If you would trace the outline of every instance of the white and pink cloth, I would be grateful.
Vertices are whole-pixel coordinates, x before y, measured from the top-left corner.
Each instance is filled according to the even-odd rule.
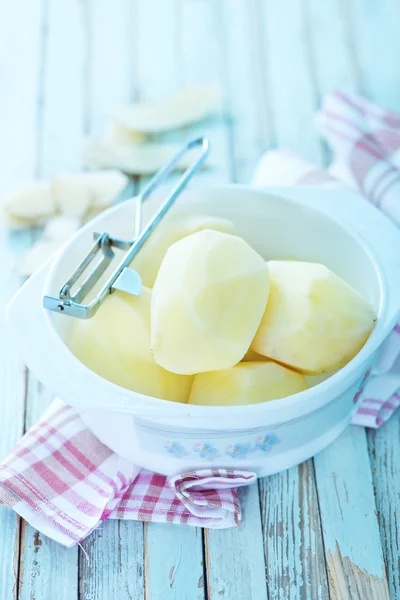
[[[41,532],[67,546],[78,543],[103,521],[109,518],[175,523],[213,528],[231,527],[240,523],[241,513],[236,488],[254,483],[256,474],[237,470],[207,469],[169,478],[143,470],[117,455],[99,441],[87,428],[72,408],[56,400],[37,424],[29,430],[0,466],[0,503],[12,508]],[[268,151],[259,162],[253,180],[254,186],[289,185],[349,186],[358,191],[400,225],[400,115],[382,109],[363,99],[335,91],[327,96],[318,118],[319,128],[333,149],[335,159],[333,165],[326,171],[287,151]],[[369,379],[362,392],[358,411],[353,420],[354,424],[377,428],[389,419],[400,403],[400,325],[396,325],[383,347]]]

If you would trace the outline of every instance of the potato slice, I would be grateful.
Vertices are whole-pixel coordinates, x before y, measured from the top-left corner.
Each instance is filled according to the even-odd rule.
[[[269,265],[271,281],[270,297],[261,323],[250,348],[256,352],[309,374],[317,374],[328,373],[342,367],[353,358],[362,347],[373,329],[376,319],[373,309],[361,294],[322,264],[296,261],[270,261]]]
[[[91,201],[90,210],[103,210],[109,207],[118,197],[127,185],[129,182],[129,178],[118,170],[113,170],[100,171],[91,171],[83,175],[89,187],[91,194]]]
[[[87,211],[92,201],[92,194],[87,181],[83,174],[60,174],[55,177],[52,183],[52,191],[57,206],[60,213],[69,217],[82,218]]]
[[[304,390],[308,387],[303,375],[271,361],[262,362],[243,362],[231,368],[213,372],[201,373],[195,376],[189,399],[189,404],[212,406],[235,406],[255,404],[286,397]]]
[[[176,215],[165,219],[154,231],[148,240],[138,254],[129,265],[139,272],[142,278],[143,285],[151,288],[154,284],[155,280],[163,259],[168,249],[172,244],[193,233],[206,229],[210,229],[232,234],[235,234],[235,228],[232,222],[221,218],[198,215]]]
[[[1,216],[1,225],[8,229],[15,230],[22,230],[33,226],[40,225],[44,222],[44,219],[28,219],[20,217],[16,217],[10,214],[5,210],[3,210]]]
[[[34,223],[48,218],[56,213],[56,207],[50,183],[43,181],[34,181],[20,187],[14,191],[5,199],[4,208],[8,214],[16,219],[22,219]]]
[[[130,106],[120,108],[115,112],[114,119],[134,132],[157,133],[186,126],[195,123],[218,110],[221,99],[221,93],[218,86],[206,84],[201,84],[185,88],[169,98],[161,101],[145,102],[140,102]]]
[[[21,257],[16,266],[16,270],[19,275],[27,277],[36,271],[61,247],[63,242],[54,240],[44,239],[40,239]]]
[[[43,232],[43,238],[55,241],[62,243],[68,240],[73,235],[77,232],[80,227],[80,223],[79,219],[63,215],[59,215],[49,220],[46,225]]]
[[[145,133],[133,131],[121,123],[113,120],[107,125],[103,141],[107,144],[116,145],[126,145],[139,144],[145,142],[147,137]]]
[[[232,367],[243,358],[258,327],[268,299],[269,285],[268,267],[264,260],[241,238],[217,231],[203,230],[188,236],[173,244],[168,250],[161,265],[153,290],[152,306],[151,345],[156,362],[174,373],[189,374]]]
[[[92,139],[85,142],[83,148],[83,161],[86,166],[91,169],[118,169],[129,174],[136,175],[150,175],[155,173],[162,167],[181,149],[181,145],[158,143],[149,143],[137,145],[113,145],[97,140]],[[176,168],[180,170],[186,169],[193,160],[193,158],[190,154],[184,156]]]
[[[193,378],[170,373],[156,364],[150,350],[150,313],[151,291],[143,287],[141,296],[137,297],[117,291],[113,292],[104,302],[96,314],[90,320],[74,320],[70,347],[73,353],[89,368],[99,375],[118,385],[141,394],[178,402],[187,402]]]

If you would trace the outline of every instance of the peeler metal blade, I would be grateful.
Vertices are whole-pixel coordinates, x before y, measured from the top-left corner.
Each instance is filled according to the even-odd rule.
[[[136,197],[135,236],[131,242],[114,238],[107,233],[94,233],[95,243],[60,290],[58,297],[54,296],[43,296],[43,308],[65,315],[83,319],[89,319],[96,313],[104,298],[114,290],[119,290],[134,295],[141,295],[142,283],[139,273],[129,268],[131,261],[141,249],[159,223],[166,214],[190,180],[204,162],[209,152],[210,144],[206,138],[201,137],[192,140],[186,144],[182,148],[149,182],[141,193]],[[153,217],[143,230],[141,228],[141,212],[142,204],[171,172],[185,154],[196,148],[200,148],[200,154],[184,172],[175,184]],[[93,299],[87,304],[82,304],[116,256],[113,249],[126,250],[126,254]]]
[[[117,290],[125,292],[135,296],[139,296],[141,292],[142,288],[142,280],[139,273],[132,269],[124,268],[121,274],[114,283],[112,287],[113,290]]]

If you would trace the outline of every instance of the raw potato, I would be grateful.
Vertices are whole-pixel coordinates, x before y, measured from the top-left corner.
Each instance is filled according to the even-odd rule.
[[[139,132],[133,131],[122,124],[112,120],[108,125],[104,137],[104,141],[106,144],[117,145],[125,145],[138,144],[143,143],[146,139],[146,134]]]
[[[114,116],[116,120],[134,132],[157,133],[190,125],[217,111],[220,105],[221,95],[220,89],[216,86],[207,84],[201,84],[182,89],[174,95],[167,99],[159,101],[137,103],[133,105],[121,108],[116,111]]]
[[[48,218],[56,213],[56,207],[50,184],[44,181],[34,181],[18,188],[7,197],[4,204],[5,211],[13,218],[20,220],[25,220],[33,224],[39,223]]]
[[[269,360],[266,357],[259,354],[250,349],[246,352],[246,353],[242,360],[242,362],[257,362]]]
[[[70,217],[81,218],[87,212],[92,200],[92,195],[87,182],[85,176],[81,174],[63,174],[55,177],[52,183],[52,188],[53,196],[59,212]]]
[[[36,271],[79,229],[80,225],[79,220],[61,215],[52,218],[48,221],[44,229],[42,237],[23,255],[17,263],[16,267],[17,273],[23,276],[28,276]]]
[[[88,173],[84,173],[83,176],[89,187],[91,195],[91,202],[90,209],[96,211],[101,211],[110,206],[118,197],[127,185],[129,181],[128,177],[119,171],[110,169],[105,171],[92,171]]]
[[[243,358],[258,327],[267,303],[269,288],[268,265],[242,238],[216,231],[204,230],[188,236],[173,244],[166,253],[153,288],[151,342],[153,353],[157,363],[174,373],[189,374],[232,367]]]
[[[235,234],[235,228],[232,222],[221,218],[198,215],[179,215],[167,218],[154,230],[149,239],[137,255],[130,264],[131,267],[139,272],[142,278],[143,285],[151,288],[154,284],[155,280],[163,259],[168,249],[172,244],[193,233],[206,229],[210,229],[232,234]]]
[[[113,292],[104,302],[96,314],[89,320],[74,320],[72,336],[70,347],[73,353],[89,368],[101,376],[118,385],[141,394],[178,402],[187,402],[193,378],[169,373],[155,363],[150,348],[150,313],[151,291],[143,287],[141,296],[136,297],[117,291]]]
[[[33,220],[25,219],[21,217],[16,217],[10,214],[4,209],[2,216],[1,214],[2,219],[1,221],[3,226],[8,229],[15,230],[21,230],[29,228],[33,226],[41,224],[44,220]]]
[[[60,215],[50,219],[47,223],[44,229],[43,234],[43,238],[50,240],[62,242],[66,241],[76,233],[80,227],[80,223],[79,219],[62,215]]]
[[[80,218],[89,211],[93,211],[98,212],[110,206],[126,186],[129,180],[127,176],[116,170],[109,170],[107,171],[96,171],[71,175],[69,174],[58,175],[53,181],[52,185],[54,197],[60,213],[72,217]]]
[[[34,244],[21,258],[17,263],[16,268],[17,273],[22,276],[29,276],[38,269],[62,246],[62,242],[48,239],[41,239]]]
[[[305,262],[281,261],[270,261],[269,265],[271,284],[270,296],[265,313],[251,347],[256,352],[297,369],[306,374],[316,374],[329,373],[346,365],[362,347],[368,338],[374,326],[376,319],[373,309],[361,294],[322,264]]]
[[[109,144],[98,140],[90,139],[84,143],[83,150],[83,161],[86,166],[91,169],[118,169],[129,174],[136,175],[152,175],[162,167],[181,149],[181,145],[161,143],[150,143],[134,145],[125,145]],[[183,157],[181,161],[176,168],[182,170],[186,169],[193,160],[193,156],[189,154]]]
[[[304,390],[308,387],[303,375],[271,361],[264,362],[242,362],[232,368],[218,371],[199,374],[195,376],[189,399],[189,404],[193,404],[209,406],[237,406],[255,404],[286,397]]]

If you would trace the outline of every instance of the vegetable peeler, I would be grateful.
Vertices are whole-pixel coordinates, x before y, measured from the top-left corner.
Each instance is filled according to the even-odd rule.
[[[210,145],[207,138],[201,137],[189,141],[149,182],[144,189],[136,198],[135,231],[134,239],[130,241],[121,240],[113,237],[106,233],[94,232],[95,243],[60,290],[58,297],[44,295],[43,300],[43,307],[57,313],[82,319],[89,319],[96,313],[105,297],[114,290],[119,290],[137,296],[141,294],[142,282],[139,273],[129,268],[129,264],[141,249],[154,230],[166,214],[190,180],[203,164],[209,152]],[[171,172],[185,154],[196,148],[200,148],[200,154],[181,176],[146,227],[141,231],[142,204]],[[97,294],[87,305],[83,302],[115,257],[114,248],[127,251],[123,258]]]

